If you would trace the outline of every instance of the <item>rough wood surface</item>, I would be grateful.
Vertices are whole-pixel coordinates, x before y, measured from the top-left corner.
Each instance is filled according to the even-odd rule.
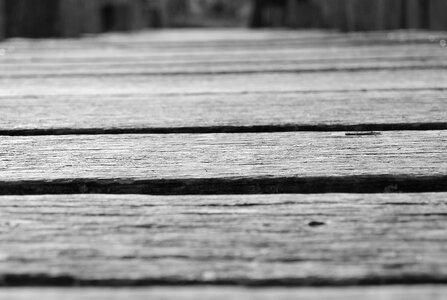
[[[170,300],[168,299],[205,300],[213,299],[218,300],[239,300],[244,299],[257,300],[294,300],[298,299],[321,300],[331,299],[338,300],[356,300],[360,299],[369,300],[385,299],[394,300],[443,300],[447,290],[444,286],[403,286],[392,287],[361,287],[339,288],[258,288],[254,289],[239,287],[178,287],[174,289],[170,287],[136,288],[86,288],[80,289],[58,288],[29,288],[23,289],[11,288],[0,290],[0,296],[5,300],[33,300],[37,298],[51,300],[76,300],[80,299],[87,300],[107,300],[130,299],[138,300],[157,299]]]
[[[24,195],[0,197],[0,286],[79,286],[192,285],[298,286],[321,285],[424,284],[447,284],[446,239],[447,145],[444,93],[447,89],[446,52],[440,43],[445,33],[406,32],[355,34],[286,31],[249,33],[245,31],[198,31],[144,32],[127,36],[114,34],[78,40],[46,41],[9,40],[0,44],[0,195]],[[439,287],[378,289],[336,292],[338,298],[387,296],[402,299],[440,296]],[[231,294],[214,286],[210,292],[214,298],[241,297],[289,298],[295,296],[322,297],[303,290],[231,290]],[[108,298],[109,290],[46,290],[58,297],[90,296]],[[191,289],[152,290],[153,296],[197,298],[198,289]],[[0,290],[13,299],[47,291],[45,290]],[[188,196],[184,194],[258,194],[250,195]],[[125,290],[138,298],[148,290]],[[364,193],[360,194],[303,194],[335,192]],[[134,194],[174,194],[178,196],[146,196]]]
[[[92,195],[26,196],[0,197],[0,240],[0,283],[4,285],[87,285],[234,284],[267,286],[278,285],[329,285],[447,283],[446,243],[447,209],[446,194],[433,194],[398,194],[356,195],[338,194],[320,195],[188,196],[162,197],[126,195],[118,196]]]
[[[188,95],[163,95],[155,96],[136,94],[108,96],[71,95],[59,96],[7,97],[0,98],[0,134],[8,135],[66,134],[85,133],[95,134],[102,133],[163,133],[188,132],[192,133],[209,132],[247,132],[309,130],[364,130],[447,129],[445,90],[382,91],[358,91],[307,93],[267,93]]]
[[[390,131],[386,132],[347,133],[343,132],[304,132],[225,134],[115,135],[96,135],[3,137],[0,143],[0,177],[2,193],[72,192],[201,193],[330,192],[339,191],[348,192],[445,191],[447,170],[446,156],[447,150],[447,131]],[[106,179],[98,184],[88,188],[96,179]]]

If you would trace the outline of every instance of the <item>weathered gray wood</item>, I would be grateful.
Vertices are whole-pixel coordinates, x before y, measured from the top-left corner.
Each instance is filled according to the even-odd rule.
[[[0,240],[0,273],[2,285],[143,285],[200,283],[204,284],[283,285],[321,285],[447,283],[446,243],[447,209],[447,194],[432,194],[352,195],[340,194],[318,195],[191,196],[169,197],[137,196],[133,195],[113,196],[97,195],[0,197]]]
[[[382,58],[387,59],[415,59],[445,57],[445,52],[439,46],[439,39],[429,36],[432,40],[429,45],[411,45],[411,47],[407,44],[391,46],[378,44],[349,46],[343,47],[332,45],[328,48],[321,47],[279,46],[269,48],[261,47],[250,49],[229,49],[221,48],[209,50],[205,49],[184,49],[174,50],[143,48],[128,49],[124,47],[108,46],[105,52],[103,48],[107,45],[100,45],[88,49],[82,48],[82,44],[71,44],[59,49],[52,49],[46,45],[39,46],[39,41],[28,42],[30,49],[20,49],[15,43],[5,42],[1,45],[10,50],[7,56],[2,58],[1,63],[33,64],[40,63],[63,63],[70,64],[74,62],[83,63],[89,62],[94,63],[112,63],[145,62],[146,64],[208,62],[217,62],[272,61],[314,61],[318,58],[325,62],[329,59],[378,59]]]
[[[267,193],[290,192],[379,192],[416,191],[444,191],[447,172],[447,131],[401,131],[365,134],[357,133],[352,134],[323,132],[227,134],[116,135],[72,136],[3,137],[0,142],[0,168],[1,194],[39,193],[70,193],[85,192],[170,194],[187,193]]]
[[[395,57],[388,57],[368,59],[340,59],[328,60],[323,59],[305,60],[247,61],[200,62],[196,63],[152,63],[145,61],[130,63],[118,63],[114,62],[97,64],[88,63],[82,64],[29,64],[25,65],[7,64],[2,67],[1,77],[13,78],[34,77],[51,77],[74,76],[93,77],[97,76],[164,75],[213,74],[264,73],[288,73],[340,71],[385,70],[414,69],[438,69],[447,70],[447,55],[440,56],[399,58]]]
[[[303,91],[332,91],[355,90],[432,88],[432,89],[447,88],[447,70],[426,69],[428,70],[377,70],[348,72],[298,73],[288,73],[280,74],[276,73],[260,74],[229,74],[225,75],[213,74],[181,75],[175,76],[117,75],[90,77],[79,76],[65,77],[43,77],[21,78],[20,82],[13,78],[0,78],[0,96],[67,95],[93,95],[140,94],[149,95],[160,94],[225,93],[276,92]]]
[[[186,50],[190,48],[208,49],[235,48],[250,48],[278,46],[291,46],[312,47],[326,45],[337,45],[361,44],[366,43],[370,45],[377,43],[383,44],[410,43],[429,43],[428,36],[434,36],[438,38],[445,38],[446,34],[441,32],[417,31],[366,33],[341,33],[325,31],[308,30],[304,31],[268,30],[264,31],[234,30],[203,30],[177,30],[169,29],[162,32],[152,31],[146,31],[135,34],[110,34],[92,37],[87,37],[80,40],[46,40],[31,44],[38,49],[42,46],[48,49],[66,48],[70,50],[70,46],[87,48],[105,46],[131,49],[137,47],[162,48],[167,50],[174,49]],[[24,46],[30,50],[29,43],[11,41],[20,49]]]
[[[56,61],[62,59],[68,63],[75,58],[81,60],[96,58],[102,61],[106,59],[110,61],[119,58],[119,62],[126,62],[134,58],[147,59],[149,63],[163,58],[168,62],[176,61],[180,58],[185,61],[197,60],[197,58],[203,61],[211,61],[228,60],[238,56],[239,61],[250,60],[268,60],[272,57],[294,60],[314,59],[319,58],[325,60],[329,58],[355,58],[363,56],[404,58],[410,56],[417,57],[446,56],[444,52],[438,46],[441,39],[432,34],[427,34],[425,44],[412,44],[405,41],[397,45],[388,45],[381,43],[368,43],[364,45],[338,45],[327,42],[323,45],[283,45],[274,43],[268,47],[256,45],[252,47],[241,46],[237,47],[221,47],[209,48],[202,46],[187,48],[171,48],[162,44],[157,47],[150,45],[136,45],[132,49],[124,45],[111,45],[100,43],[88,46],[80,42],[66,42],[62,43],[57,41],[48,44],[42,41],[9,41],[2,43],[4,47],[10,48],[9,54],[2,59],[2,63],[15,59],[18,63],[30,61],[34,62],[44,59],[48,61]],[[398,34],[390,34],[391,38],[395,36],[399,38]]]
[[[219,34],[220,31],[183,31],[169,30],[162,33],[152,32],[130,35],[120,35],[116,34],[78,40],[63,40],[33,41],[15,40],[9,41],[3,44],[14,49],[8,55],[27,54],[22,58],[34,59],[40,55],[46,55],[50,58],[54,56],[68,58],[75,54],[85,56],[91,55],[92,52],[96,52],[97,56],[106,57],[116,52],[120,52],[122,58],[137,53],[141,55],[156,54],[160,55],[187,54],[186,56],[193,56],[202,55],[207,53],[213,55],[238,52],[266,54],[273,51],[282,53],[286,50],[299,49],[312,53],[313,51],[326,52],[330,55],[335,50],[342,53],[352,48],[357,48],[367,50],[386,46],[388,52],[392,53],[401,47],[400,54],[405,56],[419,45],[434,51],[438,50],[433,45],[433,41],[447,38],[444,33],[414,32],[396,32],[360,34],[339,34],[327,32],[306,32],[295,31],[255,32],[239,30],[224,31]],[[221,36],[227,34],[227,38]]]
[[[365,130],[414,129],[442,129],[447,127],[445,90],[415,90],[381,91],[364,92],[354,91],[310,93],[270,93],[149,96],[138,94],[107,96],[87,95],[46,96],[24,97],[0,97],[0,134],[31,134],[97,133],[178,132],[235,132],[299,130]]]
[[[220,300],[258,299],[263,300],[294,300],[298,299],[321,300],[331,299],[338,300],[356,300],[360,299],[371,300],[381,299],[400,300],[443,300],[444,296],[447,291],[446,287],[433,285],[429,286],[408,286],[382,287],[319,288],[263,288],[249,289],[241,287],[178,287],[128,288],[86,288],[78,289],[56,288],[9,288],[1,290],[0,294],[4,300],[33,300],[37,298],[49,300],[76,300],[80,299],[87,300],[105,300],[132,299],[136,300],[159,299],[170,300],[168,299],[207,300],[211,299]]]

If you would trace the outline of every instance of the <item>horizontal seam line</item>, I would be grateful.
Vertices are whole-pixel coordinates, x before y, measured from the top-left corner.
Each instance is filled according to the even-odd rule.
[[[365,123],[344,125],[316,124],[315,125],[305,124],[264,125],[244,126],[218,125],[214,126],[182,127],[157,127],[123,128],[70,128],[24,129],[6,129],[0,130],[0,136],[24,136],[79,135],[106,135],[129,134],[200,134],[227,133],[259,133],[290,132],[351,132],[374,131],[419,131],[442,130],[447,130],[447,122],[435,122],[431,123],[393,123],[371,124]]]
[[[327,176],[315,177],[245,177],[211,178],[159,179],[129,179],[123,178],[101,179],[79,178],[74,179],[34,180],[0,181],[0,195],[83,194],[132,194],[155,195],[219,195],[252,194],[286,194],[294,193],[309,194],[332,193],[351,193],[355,194],[364,193],[414,193],[437,192],[447,192],[447,175],[399,175],[377,174],[375,175]]]

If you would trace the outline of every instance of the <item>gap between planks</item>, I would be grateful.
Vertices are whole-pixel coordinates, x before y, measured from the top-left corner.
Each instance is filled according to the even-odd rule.
[[[32,129],[18,129],[0,130],[0,136],[9,136],[13,137],[26,136],[52,136],[75,135],[123,135],[160,134],[190,134],[243,133],[259,133],[292,132],[338,132],[347,131],[346,136],[365,135],[380,135],[380,131],[420,131],[447,130],[447,122],[440,122],[438,123],[413,123],[369,124],[337,125],[326,125],[322,124],[316,125],[271,125],[249,126],[222,126],[192,127],[140,128],[136,127],[132,128],[66,128]]]
[[[94,194],[98,193],[109,194],[136,194],[159,195],[209,195],[220,194],[224,195],[241,194],[270,194],[293,193],[311,194],[320,193],[412,193],[435,192],[447,192],[447,175],[418,176],[406,175],[393,175],[384,174],[371,176],[303,177],[257,177],[185,179],[138,180],[129,178],[107,179],[82,178],[76,179],[65,178],[40,180],[0,181],[0,195],[81,194]]]

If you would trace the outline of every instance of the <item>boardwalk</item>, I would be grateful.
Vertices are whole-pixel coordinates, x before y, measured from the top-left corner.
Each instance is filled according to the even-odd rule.
[[[165,299],[294,299],[298,297],[313,299],[377,299],[378,295],[392,299],[441,299],[446,296],[447,270],[447,61],[446,34],[418,32],[342,33],[318,31],[169,30],[141,32],[127,35],[111,34],[74,40],[10,40],[0,43],[0,286],[0,298],[11,299],[144,299],[148,296]]]

